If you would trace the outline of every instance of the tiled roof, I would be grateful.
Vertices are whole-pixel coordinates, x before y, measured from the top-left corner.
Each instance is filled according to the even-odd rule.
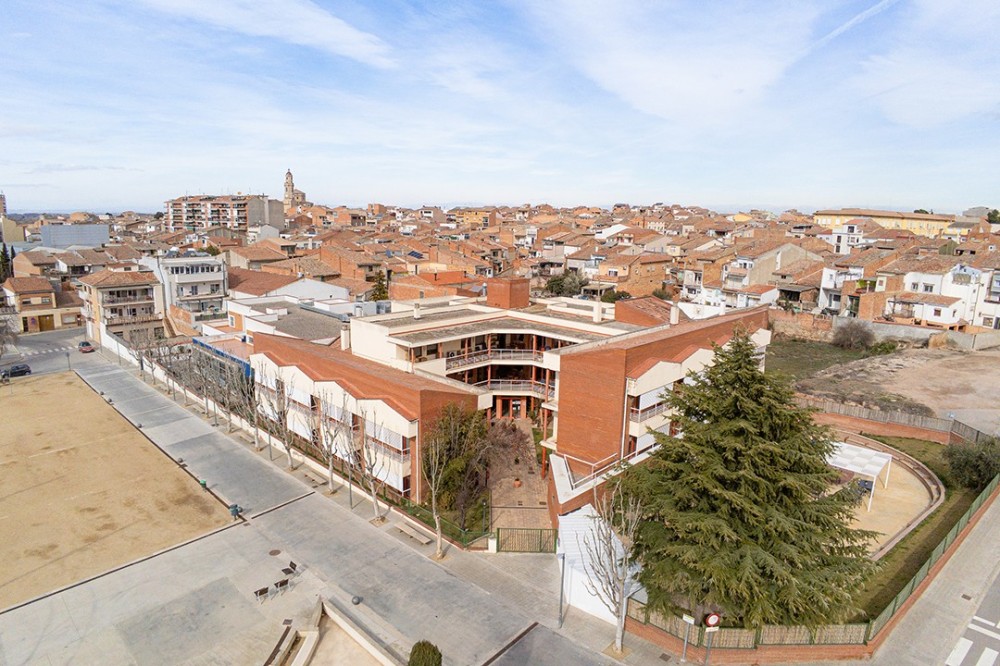
[[[274,246],[257,244],[245,247],[232,247],[227,250],[249,261],[280,261],[288,258],[287,254],[278,250]]]
[[[890,300],[902,303],[915,303],[949,307],[962,299],[960,298],[947,296],[936,294],[908,292],[903,292],[890,297]]]
[[[54,289],[47,279],[39,277],[10,277],[2,284],[7,289],[16,294],[52,292]]]
[[[144,271],[119,271],[103,270],[80,278],[80,283],[97,288],[105,288],[122,287],[138,285],[152,285],[161,284],[152,272]]]
[[[300,278],[296,276],[273,273],[230,267],[228,271],[229,287],[238,291],[259,296],[265,295],[284,286],[295,282]]]

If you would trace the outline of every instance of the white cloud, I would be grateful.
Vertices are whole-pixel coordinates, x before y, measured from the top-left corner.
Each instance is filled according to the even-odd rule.
[[[808,44],[818,9],[809,3],[758,3],[727,5],[700,2],[696,9],[674,2],[664,4],[583,2],[561,0],[525,8],[544,23],[543,32],[550,32],[552,41],[581,72],[637,110],[695,127],[722,123],[739,115],[762,98],[767,88],[775,84]]]
[[[995,41],[1000,28],[1000,4],[992,0],[920,0],[886,39],[887,49],[864,60],[861,72],[854,80],[855,87],[868,97],[890,121],[915,128],[929,128],[968,117],[995,113],[1000,105],[1000,64]]]
[[[167,13],[204,22],[239,33],[254,36],[275,38],[286,42],[318,49],[334,55],[346,57],[379,68],[396,67],[389,45],[377,36],[357,29],[308,0],[139,0],[146,5]]]

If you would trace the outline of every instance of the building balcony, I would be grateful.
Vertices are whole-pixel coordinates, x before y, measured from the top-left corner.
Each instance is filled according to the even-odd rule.
[[[543,357],[543,351],[520,349],[489,349],[448,357],[446,361],[446,370],[459,369],[483,363],[488,363],[494,361],[525,361],[542,363]]]
[[[138,324],[162,321],[162,315],[156,314],[143,314],[131,316],[113,316],[104,318],[104,323],[108,326],[133,325]]]
[[[631,422],[640,423],[646,421],[667,411],[670,409],[668,403],[664,402],[646,408],[640,409],[635,407],[631,408],[629,417]]]
[[[118,296],[109,294],[104,294],[101,300],[103,304],[118,304],[135,303],[154,302],[154,295],[150,293],[147,295],[122,295]]]
[[[178,299],[183,300],[217,300],[221,302],[223,295],[221,291],[217,292],[213,292],[192,294],[182,294],[177,296]]]
[[[507,394],[532,394],[547,399],[554,396],[555,385],[529,380],[519,380],[493,379],[472,384],[475,386],[491,392]]]

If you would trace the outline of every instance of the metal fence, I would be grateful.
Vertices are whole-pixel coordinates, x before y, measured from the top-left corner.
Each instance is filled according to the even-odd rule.
[[[917,427],[942,432],[948,432],[968,442],[977,443],[992,436],[955,419],[931,417],[899,411],[870,409],[859,405],[849,405],[798,394],[795,401],[801,406],[815,408],[823,412],[844,415],[871,421]]]
[[[556,553],[558,530],[539,528],[497,528],[497,552],[507,552]]]
[[[755,630],[737,627],[723,627],[717,631],[712,641],[712,648],[731,649],[753,649],[761,646],[816,645],[864,645],[876,637],[902,607],[934,566],[946,553],[979,510],[1000,484],[1000,476],[996,476],[986,487],[938,545],[913,577],[878,616],[866,623],[834,624],[811,628],[802,626],[767,625]],[[656,628],[682,640],[687,626],[680,617],[660,613],[633,599],[629,600],[627,615],[633,620]],[[690,633],[689,644],[696,647],[705,645],[706,634],[703,627],[697,627]]]
[[[800,395],[796,397],[796,402],[802,406],[816,408],[823,412],[844,415],[871,421],[916,427],[944,432],[949,432],[952,428],[953,420],[927,416],[899,411],[886,411],[867,408],[859,405],[852,405]]]

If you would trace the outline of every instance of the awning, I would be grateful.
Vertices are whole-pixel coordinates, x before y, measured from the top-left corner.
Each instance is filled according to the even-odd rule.
[[[836,442],[832,453],[827,459],[827,463],[833,467],[846,470],[862,476],[871,478],[872,484],[867,508],[870,512],[874,495],[876,482],[884,469],[883,487],[887,487],[892,458],[890,454],[842,442]]]

